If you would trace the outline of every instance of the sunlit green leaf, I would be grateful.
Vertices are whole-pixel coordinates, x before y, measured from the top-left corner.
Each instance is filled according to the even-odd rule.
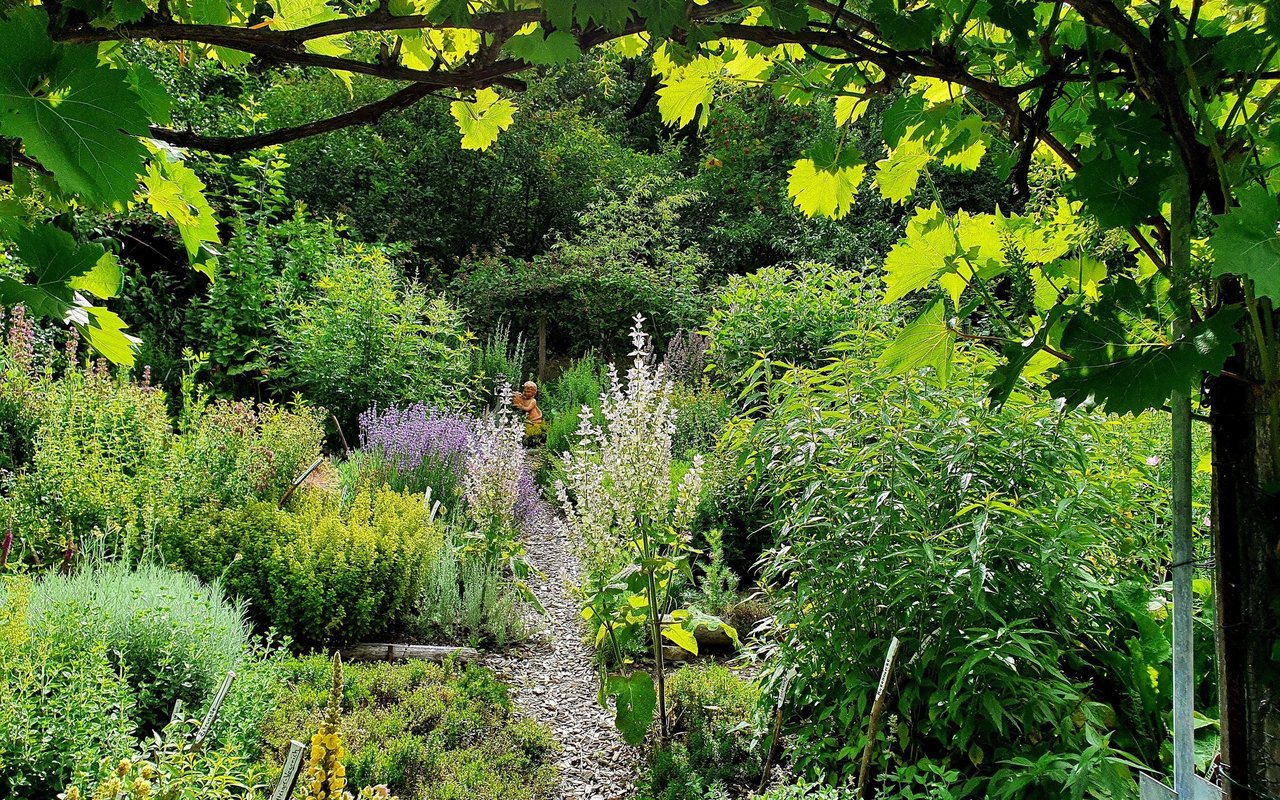
[[[607,694],[615,698],[615,725],[627,743],[637,745],[642,743],[648,730],[654,719],[657,697],[653,677],[642,671],[635,671],[628,676],[614,675],[609,676],[607,682]]]
[[[511,101],[501,97],[494,89],[486,88],[476,91],[474,100],[469,102],[460,100],[451,103],[450,110],[462,135],[461,145],[463,149],[474,150],[485,150],[496,141],[500,132],[507,129],[513,124],[516,107]]]
[[[940,380],[945,383],[950,376],[955,337],[946,320],[944,300],[934,300],[913,322],[906,326],[876,361],[879,365],[889,370],[891,374],[900,374],[915,368],[932,367],[937,371]]]
[[[53,46],[45,33],[47,18],[43,9],[28,7],[15,12],[0,24],[0,126],[0,134],[20,140],[26,153],[52,172],[63,189],[90,202],[126,202],[132,195],[147,152],[137,137],[148,131],[148,118],[130,85],[127,73],[98,65],[96,46]]]

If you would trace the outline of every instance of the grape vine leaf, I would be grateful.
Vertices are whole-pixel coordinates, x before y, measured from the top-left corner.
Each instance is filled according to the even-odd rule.
[[[583,55],[577,40],[570,32],[563,30],[555,30],[545,35],[540,27],[529,32],[517,34],[506,41],[503,47],[510,55],[532,65],[552,65],[569,63],[578,59]]]
[[[203,244],[220,242],[217,219],[204,194],[205,186],[194,172],[181,161],[169,161],[161,155],[149,165],[143,182],[147,189],[147,200],[154,212],[175,222],[191,262],[196,263]]]
[[[608,677],[606,694],[615,698],[615,725],[628,744],[637,745],[641,744],[653,720],[657,701],[657,697],[653,678],[645,672],[637,670],[628,676],[612,675]]]
[[[143,62],[136,62],[128,69],[128,77],[131,89],[138,97],[141,107],[154,123],[167,125],[172,123],[171,113],[173,102],[164,86]]]
[[[908,224],[904,238],[891,249],[885,261],[885,273],[886,292],[882,302],[888,304],[926,286],[948,269],[957,247],[955,237],[947,222],[944,212],[935,205],[927,209],[919,208]]]
[[[647,30],[655,36],[662,38],[668,38],[676,28],[684,28],[687,23],[687,3],[683,0],[638,0],[638,14],[644,19]]]
[[[989,396],[996,407],[1004,404],[1017,386],[1019,379],[1033,359],[1044,353],[1044,349],[1050,337],[1057,329],[1068,307],[1059,303],[1052,308],[1033,335],[1021,341],[1006,343],[1001,349],[1006,360],[994,368],[989,376]]]
[[[1087,209],[1104,228],[1122,228],[1136,225],[1160,210],[1160,184],[1162,168],[1145,162],[1137,166],[1135,176],[1128,175],[1119,159],[1108,157],[1101,157],[1083,163],[1069,185],[1071,192],[1084,203]]]
[[[90,270],[69,280],[68,284],[73,290],[87,292],[101,299],[109,299],[118,296],[123,284],[123,272],[117,259],[112,253],[104,253]]]
[[[1131,279],[1122,279],[1108,285],[1101,301],[1087,314],[1076,314],[1064,328],[1060,348],[1071,358],[1052,370],[1058,376],[1046,387],[1054,396],[1063,398],[1074,407],[1090,401],[1115,414],[1136,413],[1164,406],[1175,388],[1192,389],[1205,373],[1218,374],[1241,338],[1236,326],[1244,312],[1238,307],[1223,307],[1207,319],[1193,325],[1185,335],[1175,340],[1171,335],[1170,309],[1163,279],[1155,277],[1141,286]]]
[[[683,127],[699,118],[699,111],[705,107],[709,108],[714,99],[714,90],[720,73],[721,61],[714,58],[698,58],[667,76],[663,86],[657,91],[659,111],[664,121]],[[705,123],[706,117],[705,113],[700,119],[700,123]]]
[[[0,297],[6,305],[23,304],[34,314],[61,322],[74,304],[76,292],[68,282],[92,272],[106,253],[101,245],[77,242],[71,234],[51,225],[42,224],[31,228],[19,227],[11,231],[18,259],[28,272],[28,280],[24,281],[8,278],[0,279]]]
[[[78,304],[72,311],[68,318],[96,351],[114,363],[123,366],[133,366],[136,350],[140,342],[136,337],[123,333],[127,326],[117,314],[103,307],[83,305]]]
[[[865,173],[865,164],[843,165],[839,163],[823,169],[811,158],[797,160],[790,173],[788,179],[788,193],[797,207],[809,217],[821,216],[838,219],[848,214]]]
[[[491,87],[475,91],[475,100],[470,102],[458,100],[451,103],[450,109],[462,136],[461,145],[463,149],[474,150],[485,150],[495,142],[500,132],[507,129],[513,124],[516,107],[511,101],[501,97]]]
[[[903,202],[914,193],[922,172],[929,162],[931,158],[923,143],[914,139],[904,139],[890,151],[889,157],[878,162],[875,180],[884,198],[896,203]]]
[[[936,370],[940,381],[945,385],[950,375],[954,347],[955,335],[947,323],[945,312],[945,301],[940,298],[935,300],[913,321],[907,325],[877,359],[878,366],[889,370],[890,374],[897,375],[915,368],[931,367]]]
[[[25,152],[49,170],[65,191],[78,194],[87,202],[124,203],[132,196],[147,152],[137,137],[147,133],[148,119],[124,72],[98,65],[96,46],[53,46],[45,32],[48,17],[43,9],[27,7],[0,22],[0,83],[0,135],[21,140]]]
[[[1209,242],[1214,256],[1213,275],[1232,274],[1252,279],[1257,294],[1280,302],[1280,199],[1271,195],[1264,187],[1255,185],[1241,190],[1237,195],[1240,205],[1215,218],[1218,227]]]

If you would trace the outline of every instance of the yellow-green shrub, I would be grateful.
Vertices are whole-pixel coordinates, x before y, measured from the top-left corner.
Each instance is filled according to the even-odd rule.
[[[155,506],[155,482],[163,472],[166,451],[172,437],[165,400],[161,392],[95,371],[72,371],[59,380],[49,382],[33,401],[37,423],[31,461],[15,480],[14,488],[5,501],[5,510],[20,541],[14,545],[21,552],[32,552],[44,562],[57,557],[69,535],[82,539],[95,528],[106,530],[108,523],[137,529]]]
[[[421,495],[401,494],[385,488],[374,492],[360,491],[345,510],[335,498],[319,494],[303,497],[296,512],[288,515],[280,528],[266,567],[257,570],[266,580],[264,598],[270,623],[303,643],[346,642],[403,625],[420,591],[427,565],[437,556],[443,544],[443,529],[434,523]]]

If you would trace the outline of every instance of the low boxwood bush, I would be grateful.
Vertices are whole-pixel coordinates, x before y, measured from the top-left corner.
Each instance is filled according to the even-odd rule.
[[[384,488],[359,490],[347,505],[327,492],[303,492],[293,510],[279,510],[270,502],[249,503],[238,509],[207,507],[190,516],[171,539],[170,551],[180,564],[207,580],[220,579],[228,592],[247,601],[252,618],[263,628],[272,628],[300,645],[345,643],[406,626],[424,587],[425,574],[444,546],[444,534],[420,495],[400,493]]]

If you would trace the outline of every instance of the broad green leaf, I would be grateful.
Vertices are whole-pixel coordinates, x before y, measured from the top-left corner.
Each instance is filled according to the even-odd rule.
[[[131,89],[138,96],[141,107],[154,123],[171,124],[171,113],[173,101],[162,84],[144,63],[136,62],[128,69],[128,77]]]
[[[940,152],[945,167],[966,171],[974,171],[979,167],[986,151],[986,142],[981,118],[975,115],[969,115],[953,128]]]
[[[940,381],[945,384],[949,378],[954,350],[955,335],[947,324],[944,301],[939,299],[934,301],[912,322],[903,328],[899,335],[885,350],[877,360],[878,365],[887,369],[895,375],[917,368],[932,367],[937,371]]]
[[[6,305],[22,303],[34,314],[62,321],[74,303],[74,291],[69,282],[94,270],[106,252],[100,245],[79,243],[71,234],[51,225],[44,224],[31,228],[20,228],[13,233],[17,259],[29,270],[25,281],[6,278],[0,280],[0,295]]]
[[[150,164],[143,182],[147,189],[147,201],[156,213],[174,222],[177,226],[190,260],[197,260],[203,244],[219,242],[217,219],[204,194],[205,187],[196,174],[182,162],[170,162],[161,155]]]
[[[140,342],[136,337],[124,333],[126,326],[118,315],[105,308],[92,306],[75,307],[70,318],[75,326],[95,350],[115,364],[123,366],[133,366],[137,348]]]
[[[618,38],[605,45],[616,51],[625,58],[636,58],[642,55],[648,47],[650,39],[648,33],[638,33]]]
[[[1114,414],[1135,413],[1165,406],[1174,388],[1193,389],[1205,374],[1218,374],[1240,338],[1237,325],[1244,311],[1237,307],[1226,307],[1192,327],[1184,337],[1173,339],[1166,283],[1158,277],[1140,286],[1128,279],[1109,284],[1107,293],[1089,314],[1077,314],[1065,328],[1059,347],[1072,358],[1055,369],[1057,377],[1047,389],[1073,406],[1092,401]]]
[[[836,97],[833,110],[836,126],[843,126],[862,118],[869,106],[868,97],[857,95],[858,87],[852,86],[846,88],[846,93]]]
[[[1163,173],[1158,167],[1144,163],[1138,165],[1135,176],[1128,175],[1118,159],[1103,157],[1084,163],[1069,184],[1070,191],[1084,203],[1086,208],[1104,228],[1121,228],[1135,225],[1160,211],[1160,181]]]
[[[656,692],[652,676],[642,671],[635,671],[630,676],[610,675],[607,681],[607,694],[615,698],[615,725],[628,744],[638,745],[643,742],[649,727],[652,723],[657,702]]]
[[[707,114],[699,115],[700,110],[710,107],[714,99],[714,89],[719,78],[722,62],[717,58],[698,58],[688,65],[677,69],[665,79],[664,86],[657,91],[659,111],[664,122],[682,127],[698,119],[700,124],[705,124]]]
[[[875,180],[884,197],[892,202],[902,202],[913,194],[923,171],[930,161],[930,156],[922,142],[914,139],[905,139],[891,150],[889,157],[878,162]]]
[[[312,25],[344,18],[345,16],[324,0],[271,0],[276,13],[272,17],[270,27],[275,30],[295,30]],[[320,55],[335,57],[342,57],[351,54],[351,49],[344,36],[328,36],[307,41],[303,44],[307,51]],[[348,91],[352,91],[352,80],[350,74],[343,70],[329,70],[347,85]]]
[[[944,212],[936,206],[928,209],[918,209],[907,227],[906,234],[891,250],[885,261],[886,292],[882,302],[888,304],[929,285],[939,276],[948,270],[956,253],[956,239],[947,222]]]
[[[839,220],[848,213],[865,175],[865,165],[835,166],[829,169],[819,168],[814,159],[801,159],[795,164],[788,177],[788,193],[797,207],[810,217],[821,216]]]
[[[1240,205],[1215,218],[1217,228],[1210,241],[1214,259],[1213,272],[1215,276],[1230,274],[1242,276],[1251,280],[1258,295],[1280,302],[1280,198],[1273,196],[1262,186],[1252,186],[1239,192],[1238,197]]]
[[[138,137],[148,132],[148,118],[130,87],[127,73],[98,65],[96,46],[52,46],[45,33],[47,18],[42,8],[26,8],[12,14],[9,19],[0,22],[0,99],[0,135],[21,140],[24,151],[51,172],[65,192],[77,194],[89,203],[125,202],[133,195],[146,152]]]
[[[666,38],[676,29],[687,27],[687,11],[689,6],[685,0],[639,0],[636,4],[639,15],[645,22],[646,30],[657,37]]]
[[[563,64],[578,60],[582,55],[577,39],[570,32],[563,30],[556,30],[545,36],[542,29],[537,27],[530,32],[518,34],[512,37],[503,45],[503,49],[514,57],[533,65],[544,65]]]
[[[1012,342],[1003,346],[1002,351],[1006,361],[995,368],[989,376],[990,396],[996,407],[1005,403],[1016,387],[1021,376],[1030,372],[1028,368],[1034,359],[1045,354],[1044,347],[1057,327],[1066,309],[1061,305],[1057,305],[1051,310],[1034,335],[1020,342]],[[1056,357],[1052,357],[1053,361],[1057,361]]]
[[[113,254],[104,252],[95,264],[88,272],[70,279],[69,284],[73,290],[87,292],[100,299],[110,299],[118,296],[123,284],[123,272],[117,259]]]
[[[912,12],[900,12],[896,0],[871,0],[866,5],[866,13],[878,26],[886,41],[895,47],[905,50],[914,50],[927,48],[933,40],[935,30],[943,18],[938,10],[927,5],[919,6]]]
[[[698,643],[694,634],[680,625],[665,625],[661,631],[661,635],[670,640],[686,651],[695,655],[698,655]]]
[[[463,149],[474,150],[485,150],[496,141],[500,132],[507,129],[513,124],[516,107],[511,101],[500,97],[496,91],[490,88],[476,90],[474,101],[469,102],[460,100],[451,103],[451,112],[462,135],[461,145]]]
[[[1030,43],[1031,32],[1035,30],[1036,24],[1035,12],[1036,4],[1035,0],[991,0],[990,5],[989,16],[994,23],[1006,29],[1020,42],[1025,45]]]

